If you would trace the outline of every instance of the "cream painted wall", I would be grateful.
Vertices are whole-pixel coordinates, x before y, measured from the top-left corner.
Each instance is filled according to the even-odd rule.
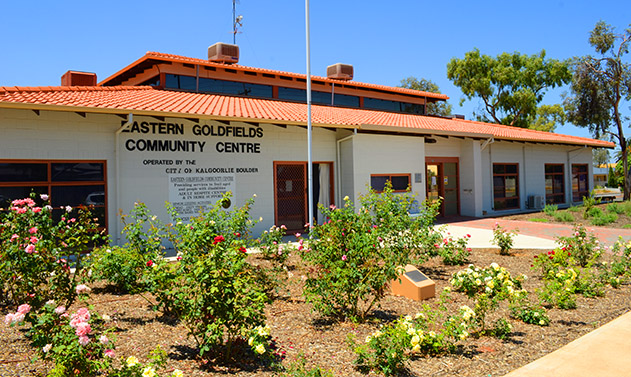
[[[352,141],[353,171],[353,196],[349,195],[358,205],[358,196],[367,193],[371,174],[411,174],[411,190],[421,202],[425,197],[425,164],[424,160],[425,152],[424,137],[412,137],[363,134],[353,135]],[[421,174],[421,182],[415,182],[415,174]],[[344,161],[341,166],[346,166]]]

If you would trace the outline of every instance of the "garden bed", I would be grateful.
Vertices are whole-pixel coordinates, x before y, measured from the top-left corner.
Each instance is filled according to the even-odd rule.
[[[556,216],[548,214],[542,211],[523,214],[510,215],[503,217],[503,219],[514,220],[552,223],[565,224],[584,224],[590,226],[604,226],[608,228],[614,228],[627,229],[631,228],[631,202],[625,202],[605,203],[596,205],[593,207],[599,209],[602,214],[609,214],[613,212],[617,217],[615,221],[609,222],[603,225],[598,223],[593,223],[594,216],[588,216],[587,220],[584,216],[584,208],[580,206],[571,207],[567,209],[557,209]]]
[[[530,325],[514,319],[509,320],[513,328],[511,336],[505,340],[488,337],[468,338],[455,353],[434,357],[423,357],[412,360],[409,364],[410,375],[427,376],[501,376],[557,349],[628,311],[631,307],[631,286],[624,285],[618,289],[606,287],[606,297],[594,298],[577,297],[577,308],[573,310],[549,309],[550,325],[545,327]],[[415,314],[424,303],[434,306],[438,300],[434,299],[421,303],[399,297],[387,296],[381,301],[381,308],[374,310],[364,324],[355,324],[350,322],[334,323],[325,321],[304,302],[301,292],[305,274],[299,258],[291,256],[289,263],[291,276],[284,288],[266,309],[267,323],[279,349],[287,353],[283,364],[287,365],[302,353],[305,357],[308,365],[332,370],[335,376],[352,376],[361,375],[353,366],[355,355],[348,346],[347,337],[351,333],[361,342],[381,325],[396,319],[399,315]],[[160,345],[168,354],[167,372],[178,368],[188,376],[219,376],[227,373],[239,376],[273,376],[275,372],[248,360],[242,360],[239,365],[210,365],[198,361],[194,341],[187,337],[187,330],[176,320],[151,309],[147,300],[139,295],[119,295],[112,293],[102,282],[94,286],[89,302],[97,313],[112,316],[111,325],[117,327],[117,357],[137,356],[143,362],[151,350]],[[29,362],[34,353],[20,328],[1,324],[0,343],[0,376],[43,376],[52,365],[39,361]],[[514,276],[525,273],[529,278],[523,285],[530,293],[541,284],[539,273],[530,269],[533,256],[540,251],[520,251],[512,256],[500,256],[495,249],[473,250],[469,261],[479,266],[486,266],[494,262],[504,267]],[[464,266],[444,266],[439,258],[435,258],[418,267],[436,283],[438,292],[448,285],[450,276]],[[464,305],[474,306],[472,302],[461,293],[452,293],[453,300],[450,304],[454,309]],[[267,264],[257,254],[248,257],[253,264]],[[508,312],[505,305],[494,315],[502,314],[506,317]]]

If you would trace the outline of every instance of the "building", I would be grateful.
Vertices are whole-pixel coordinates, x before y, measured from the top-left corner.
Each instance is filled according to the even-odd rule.
[[[94,204],[112,236],[120,234],[119,209],[127,213],[136,201],[145,202],[162,220],[169,221],[163,202],[171,201],[186,219],[230,189],[234,194],[232,206],[257,195],[252,217],[264,219],[255,229],[260,232],[275,223],[299,231],[307,220],[307,140],[306,75],[247,67],[237,64],[233,45],[216,45],[209,48],[209,60],[151,52],[97,84],[96,75],[71,71],[62,76],[62,87],[0,87],[0,200],[6,201],[36,192],[50,194],[53,206]],[[312,109],[313,130],[314,196],[323,206],[340,203],[345,195],[355,201],[371,187],[380,190],[389,179],[397,191],[409,188],[420,198],[444,197],[440,215],[493,216],[541,208],[545,202],[568,206],[579,201],[593,188],[592,148],[614,148],[610,142],[425,114],[425,104],[448,99],[445,95],[351,81],[352,67],[344,65],[329,66],[328,77],[312,77],[313,104]]]

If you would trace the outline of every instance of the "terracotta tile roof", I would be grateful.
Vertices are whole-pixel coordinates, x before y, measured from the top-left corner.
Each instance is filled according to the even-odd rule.
[[[195,118],[200,117],[205,118],[259,121],[264,123],[307,124],[306,104],[272,100],[161,90],[146,86],[116,86],[114,87],[0,87],[0,107],[125,114],[131,112],[137,115],[154,115]],[[506,140],[593,146],[613,148],[614,144],[610,142],[579,137],[458,119],[451,119],[371,110],[312,105],[312,121],[315,126],[336,127],[348,127],[362,129],[377,129],[395,132],[415,132],[431,134],[455,135]]]
[[[220,67],[246,71],[272,74],[304,79],[306,79],[306,74],[300,74],[289,72],[251,67],[235,64],[227,64],[211,62],[207,60],[157,52],[147,52],[144,56],[99,83],[99,85],[105,84],[119,75],[137,65],[151,59],[155,59],[167,61],[201,65],[215,67]],[[363,88],[371,89],[384,90],[390,92],[406,94],[421,97],[426,97],[444,100],[450,99],[447,95],[410,89],[358,82],[356,81],[346,81],[334,80],[319,76],[312,75],[312,80],[319,80],[325,82],[347,85],[352,85]]]

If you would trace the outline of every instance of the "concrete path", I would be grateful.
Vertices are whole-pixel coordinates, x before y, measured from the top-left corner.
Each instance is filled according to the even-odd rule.
[[[631,324],[631,311],[581,337],[565,346],[506,375],[503,377],[540,377],[544,376],[567,377],[614,377],[631,376]]]
[[[447,225],[448,230],[454,229],[452,235],[461,234],[465,227],[472,236],[471,245],[474,245],[473,240],[474,233],[476,236],[476,244],[483,244],[484,240],[489,244],[492,237],[492,229],[496,223],[509,230],[519,230],[518,237],[515,239],[516,243],[515,248],[532,248],[536,249],[553,248],[557,237],[562,236],[571,236],[574,231],[571,225],[509,220],[498,218],[458,218],[446,220],[443,224]],[[600,241],[603,245],[610,246],[614,245],[621,236],[626,241],[631,240],[631,229],[619,229],[591,226],[586,226],[589,232],[594,234]]]

